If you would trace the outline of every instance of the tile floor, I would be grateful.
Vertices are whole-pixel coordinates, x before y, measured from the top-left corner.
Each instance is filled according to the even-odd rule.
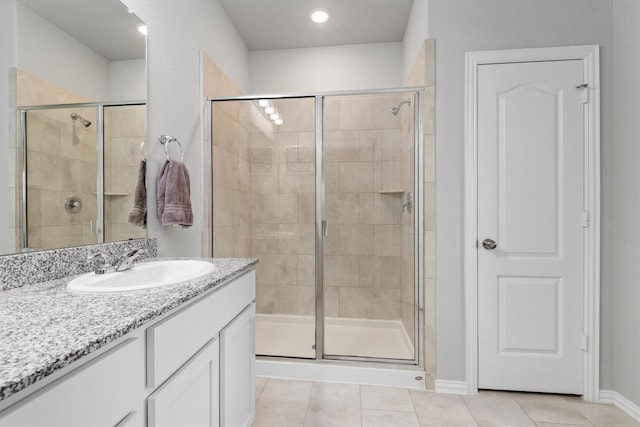
[[[474,426],[543,426],[547,427],[592,426],[640,426],[622,411],[610,405],[585,403],[578,397],[554,395],[487,391],[473,396],[446,395],[398,388],[271,379],[258,377],[256,387],[256,416],[252,427],[351,427]]]

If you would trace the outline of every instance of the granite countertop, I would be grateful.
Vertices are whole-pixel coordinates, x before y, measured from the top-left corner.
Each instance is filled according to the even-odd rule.
[[[224,258],[207,259],[216,265],[217,271],[198,279],[167,287],[114,294],[85,294],[75,293],[66,289],[67,282],[75,276],[21,287],[0,292],[0,402],[30,385],[111,342],[142,325],[149,322],[214,287],[232,276],[249,269],[257,263],[257,259]]]

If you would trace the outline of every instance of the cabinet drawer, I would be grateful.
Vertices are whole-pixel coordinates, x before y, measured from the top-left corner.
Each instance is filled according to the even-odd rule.
[[[135,404],[144,390],[144,346],[141,339],[133,338],[82,366],[37,392],[0,414],[0,426],[114,426],[135,409]]]
[[[147,331],[147,380],[148,386],[154,388],[161,384],[209,341],[217,336],[218,332],[240,312],[255,299],[255,271],[252,270],[222,286],[213,293],[194,303],[172,316],[151,327]]]

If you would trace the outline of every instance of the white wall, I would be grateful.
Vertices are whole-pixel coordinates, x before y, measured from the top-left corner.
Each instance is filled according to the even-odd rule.
[[[17,27],[18,40],[17,53],[18,68],[69,89],[76,93],[95,100],[107,100],[109,95],[109,61],[68,34],[33,12],[22,4],[18,2]]]
[[[414,0],[404,36],[403,41],[403,81],[405,81],[414,64],[419,51],[423,44],[425,39],[429,37],[429,0]]]
[[[640,406],[640,244],[640,199],[638,195],[640,187],[640,90],[637,84],[640,73],[640,3],[636,0],[615,0],[613,17],[614,63],[614,137],[615,141],[614,168],[614,267],[614,298],[612,306],[613,318],[613,389]]]
[[[134,60],[110,61],[109,84],[109,95],[108,100],[113,101],[138,100],[146,100],[146,63],[145,59],[138,59]]]
[[[133,8],[134,12],[148,25],[147,60],[147,136],[148,162],[147,169],[148,195],[148,236],[158,238],[160,256],[200,256],[202,252],[201,234],[203,229],[203,187],[201,111],[202,101],[200,51],[204,50],[234,82],[236,86],[246,91],[248,87],[248,50],[217,0],[153,0],[124,0],[125,5]],[[160,134],[169,134],[177,137],[181,142],[185,152],[185,162],[189,168],[191,180],[191,200],[194,213],[194,225],[188,229],[162,228],[156,216],[156,182],[159,170],[165,158],[163,147],[157,141]]]
[[[0,101],[0,150],[0,169],[1,173],[0,182],[0,200],[4,201],[1,205],[6,207],[0,210],[0,254],[15,253],[15,243],[13,233],[13,225],[14,216],[12,212],[14,194],[10,188],[15,181],[14,173],[15,119],[15,89],[12,80],[11,70],[15,67],[17,62],[16,53],[16,30],[15,25],[16,5],[14,1],[0,1]]]
[[[436,323],[437,378],[443,380],[465,380],[464,357],[463,253],[462,238],[464,210],[464,54],[469,51],[588,44],[601,44],[602,111],[603,205],[603,234],[610,230],[611,170],[612,22],[611,0],[454,0],[429,0],[429,36],[435,38],[436,66]],[[609,290],[611,286],[609,265],[603,265],[602,287],[605,305],[610,297]],[[603,264],[610,256],[611,240],[607,235],[603,235]],[[611,315],[603,312],[604,317]]]
[[[402,43],[375,43],[314,48],[253,51],[249,54],[251,93],[302,93],[342,90],[352,90],[397,87],[402,86],[403,66]]]

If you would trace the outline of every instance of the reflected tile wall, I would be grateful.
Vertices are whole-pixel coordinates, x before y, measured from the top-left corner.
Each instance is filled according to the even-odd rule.
[[[27,196],[28,246],[43,249],[47,249],[96,243],[98,236],[90,232],[89,222],[97,217],[97,202],[96,198],[97,178],[96,134],[97,120],[95,107],[78,109],[58,109],[30,111],[27,115]],[[105,107],[105,194],[105,242],[146,237],[146,230],[126,223],[131,208],[140,159],[139,145],[146,135],[146,106]],[[17,102],[18,106],[86,102],[90,100],[67,89],[17,69]],[[72,195],[79,197],[82,202],[82,209],[77,213],[69,213],[64,208],[66,199]],[[70,116],[73,111],[93,123],[86,128],[78,121],[73,121]]]
[[[96,141],[95,127],[86,128],[71,119],[71,109],[28,111],[27,116],[27,228],[28,237],[27,246],[40,249],[49,249],[97,243],[97,236],[89,232],[89,221],[96,218],[96,157],[95,153]],[[71,196],[76,196],[82,201],[82,207],[78,213],[72,213],[65,210],[65,201]],[[95,123],[95,109],[85,109],[72,110]],[[92,180],[82,180],[88,176],[89,171],[93,171]]]
[[[105,189],[104,211],[105,219],[105,242],[111,242],[146,237],[146,229],[128,223],[128,216],[131,211],[141,158],[141,143],[146,139],[146,105],[137,106],[117,106],[105,108],[105,121],[104,125],[105,133]]]

